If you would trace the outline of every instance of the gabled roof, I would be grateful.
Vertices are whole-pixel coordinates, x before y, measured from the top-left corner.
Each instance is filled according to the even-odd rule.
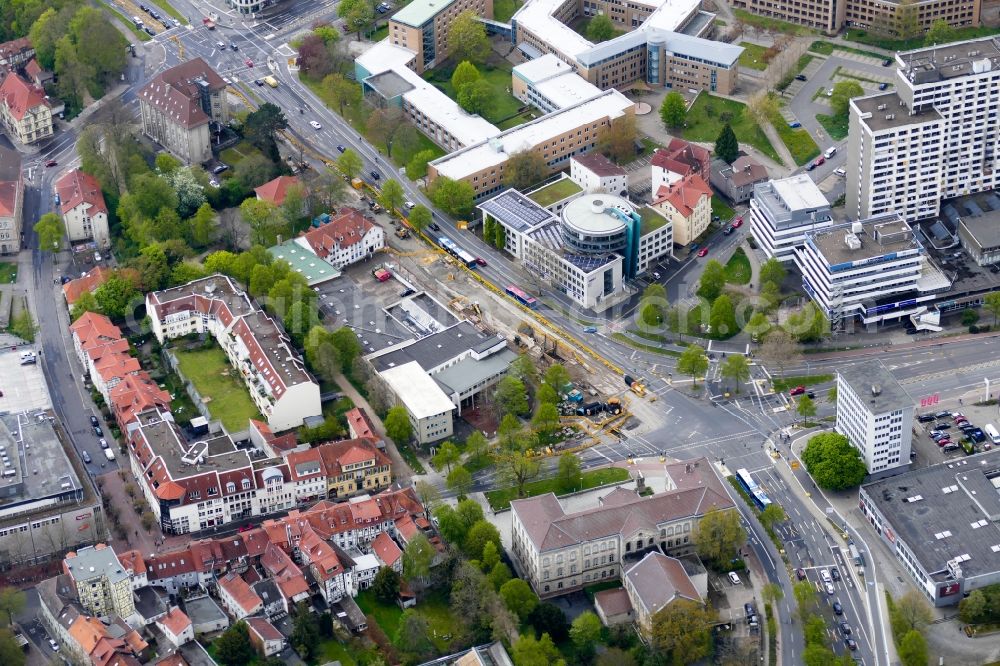
[[[381,563],[385,566],[392,567],[402,556],[402,551],[396,543],[392,539],[387,532],[382,532],[373,540],[371,545],[374,553]]]
[[[351,246],[362,241],[364,237],[375,225],[366,219],[360,211],[350,208],[342,208],[337,216],[332,218],[328,223],[307,232],[302,236],[316,255],[324,259],[330,254],[340,249]]]
[[[308,527],[304,531],[299,544],[299,550],[302,557],[310,563],[316,577],[321,580],[328,580],[344,573],[344,569],[333,547],[322,539],[312,528]]]
[[[692,214],[700,201],[706,196],[710,198],[712,194],[712,190],[702,177],[694,172],[667,186],[660,186],[653,203],[654,205],[664,202],[668,202],[682,215],[686,218]]]
[[[300,569],[282,549],[272,543],[268,543],[261,561],[261,565],[272,577],[286,599],[291,600],[297,596],[308,592],[308,584]]]
[[[18,121],[23,120],[26,115],[39,107],[50,107],[49,103],[45,96],[44,90],[25,81],[19,74],[12,72],[5,77],[0,85],[0,103],[6,106],[11,116]]]
[[[676,599],[682,598],[697,602],[701,602],[701,597],[679,560],[656,551],[649,553],[641,560],[626,570],[625,575],[635,590],[636,595],[649,614],[654,614]]]
[[[766,181],[769,177],[765,167],[748,156],[740,156],[737,160],[732,163],[731,167],[721,169],[720,172],[723,177],[732,182],[734,186],[740,187],[759,182]]]
[[[192,621],[186,614],[177,607],[172,607],[168,613],[158,620],[157,623],[174,635],[179,637],[185,630],[192,626]]]
[[[279,206],[283,204],[289,188],[300,183],[299,179],[294,176],[281,175],[254,189],[258,199],[269,202]]]
[[[599,177],[623,176],[627,173],[624,168],[614,164],[605,156],[598,152],[593,152],[587,154],[579,155],[575,155],[570,159],[575,161],[585,168],[593,172]]]
[[[139,99],[156,108],[173,122],[187,128],[192,128],[208,123],[210,119],[201,106],[200,95],[204,86],[211,94],[225,89],[226,84],[218,74],[201,58],[195,58],[161,73],[152,79],[139,91]]]
[[[120,329],[112,323],[110,319],[104,315],[91,312],[86,312],[70,325],[70,329],[82,344],[99,337],[111,340],[116,340],[122,337]]]
[[[266,618],[258,617],[246,618],[247,628],[263,640],[268,641],[280,641],[285,640],[283,636]]]
[[[220,588],[224,590],[245,613],[253,613],[262,604],[262,600],[251,588],[242,577],[234,572],[231,572],[220,578],[218,583]]]
[[[17,201],[23,186],[21,180],[16,181],[0,181],[0,217],[16,217]]]
[[[79,278],[70,281],[63,286],[64,295],[69,305],[73,305],[80,296],[84,293],[93,292],[105,282],[113,275],[113,271],[109,268],[102,266],[97,266],[89,271]]]
[[[61,202],[60,207],[61,213],[65,215],[80,206],[92,217],[101,214],[108,215],[108,210],[100,186],[95,177],[77,168],[67,172],[56,181],[55,186]]]

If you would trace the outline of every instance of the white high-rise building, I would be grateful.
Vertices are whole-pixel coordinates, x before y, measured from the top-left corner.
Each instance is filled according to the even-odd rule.
[[[926,307],[917,304],[932,299],[935,292],[950,285],[946,277],[927,263],[923,246],[915,237],[911,228],[898,214],[886,214],[871,219],[839,225],[808,233],[803,244],[795,249],[795,263],[802,275],[803,287],[829,318],[834,329],[840,328],[845,320],[856,318],[861,324],[870,325],[886,320],[897,320]]]
[[[821,191],[807,174],[798,174],[788,178],[761,183],[754,187],[754,196],[750,203],[750,229],[759,247],[770,257],[774,257],[781,261],[793,261],[794,249],[804,243],[806,232],[827,228],[833,224],[829,203]]]
[[[937,216],[940,198],[949,198],[995,189],[1000,183],[998,178],[1000,130],[997,109],[1000,104],[1000,40],[987,38],[897,53],[896,92],[854,99],[850,105],[846,204],[850,216],[867,217],[892,210],[901,214],[909,221]]]
[[[862,363],[841,368],[837,374],[837,398],[836,431],[847,437],[851,444],[859,450],[870,474],[878,475],[897,468],[906,469],[910,463],[911,433],[914,410],[914,401],[891,373],[881,363]]]

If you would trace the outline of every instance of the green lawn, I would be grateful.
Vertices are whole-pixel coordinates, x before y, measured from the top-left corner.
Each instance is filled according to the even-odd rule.
[[[319,656],[317,663],[327,664],[338,660],[343,666],[356,666],[356,662],[344,645],[335,639],[328,639],[321,644],[319,651]]]
[[[189,24],[187,18],[173,7],[170,4],[167,0],[158,0],[157,5],[161,8],[168,14],[179,21],[183,25]]]
[[[643,343],[632,339],[628,336],[619,332],[615,332],[611,334],[612,339],[637,349],[665,356],[679,357],[680,353],[674,350],[668,349],[653,345]],[[652,335],[657,335],[631,329],[630,332],[641,337],[646,337],[647,339]]]
[[[583,484],[579,490],[589,489],[615,482],[626,481],[629,477],[628,471],[622,468],[610,467],[583,472]],[[516,487],[486,492],[486,498],[495,512],[509,507],[511,500],[518,498]],[[532,482],[524,485],[524,497],[530,497],[550,492],[559,492],[556,478],[551,478]]]
[[[576,32],[588,40],[590,39],[586,31],[591,19],[580,15],[577,19],[570,21],[567,25]],[[609,41],[625,34],[625,31],[615,28],[613,34],[605,41]]]
[[[507,92],[511,85],[511,71],[512,67],[509,62],[497,60],[479,68],[482,77],[493,86],[494,99],[489,112],[483,114],[484,118],[492,123],[496,123],[518,114],[524,104]],[[445,65],[425,74],[424,78],[432,83],[453,100],[457,100],[457,94],[450,82],[456,64],[449,60]]]
[[[780,32],[795,35],[804,35],[815,34],[817,32],[807,27],[771,18],[760,16],[741,9],[734,9],[733,12],[737,20],[745,24],[771,31]]]
[[[788,121],[779,113],[775,113],[771,119],[771,123],[775,128],[781,139],[788,149],[797,165],[802,166],[818,155],[821,151],[808,131],[802,128],[789,128]]]
[[[852,29],[845,32],[845,39],[867,45],[881,48],[892,51],[905,51],[920,48],[926,46],[924,35],[905,40],[890,39],[874,34],[870,34],[863,30]],[[954,30],[955,37],[954,41],[961,41],[994,35],[1000,33],[1000,29],[983,26],[979,27],[958,28]]]
[[[733,255],[725,266],[726,282],[741,285],[749,283],[752,273],[751,265],[749,259],[741,248],[737,248]]]
[[[243,140],[234,146],[221,151],[220,155],[221,161],[229,165],[231,168],[247,157],[253,154],[262,154],[259,150],[247,141]]]
[[[745,113],[745,105],[739,102],[712,96],[706,93],[701,93],[687,114],[683,138],[693,141],[714,143],[728,120],[738,140],[742,143],[749,144],[780,164],[781,160],[763,131]]]
[[[378,42],[387,37],[389,31],[389,27],[388,22],[370,33],[366,34],[366,38],[373,42]]]
[[[779,91],[784,91],[792,82],[795,76],[799,75],[814,58],[814,56],[810,54],[806,54],[801,56],[795,65],[776,86]]]
[[[847,136],[849,127],[849,118],[844,116],[821,114],[817,114],[816,119],[824,127],[830,138],[837,141],[841,140]]]
[[[813,52],[825,55],[832,55],[834,50],[838,50],[842,51],[880,59],[886,59],[885,55],[875,52],[855,48],[820,40],[816,40],[810,45],[809,50]]]
[[[582,189],[579,185],[569,178],[563,178],[530,193],[529,198],[541,206],[546,207],[553,204],[581,191]]]
[[[740,42],[738,45],[744,49],[739,58],[739,65],[746,68],[761,71],[765,70],[768,64],[764,60],[764,55],[768,48],[763,46],[747,42]]]
[[[258,419],[262,418],[250,397],[244,384],[238,377],[237,371],[232,368],[221,348],[215,347],[207,349],[194,351],[175,350],[181,374],[194,385],[206,404],[213,418],[221,420],[225,428],[231,432],[246,430],[248,418]]]
[[[493,6],[494,20],[499,22],[508,23],[513,15],[524,3],[520,0],[495,0]]]
[[[142,41],[147,41],[151,39],[151,36],[136,27],[129,18],[128,18],[112,6],[102,0],[97,0],[97,2],[103,9],[116,18],[137,37]]]
[[[0,283],[12,283],[16,282],[18,270],[18,265],[14,262],[0,262]]]
[[[818,375],[791,376],[773,380],[773,386],[775,391],[784,391],[800,385],[809,386],[825,383],[833,380],[835,375],[829,374],[822,374]]]
[[[455,633],[456,620],[450,612],[448,593],[443,590],[433,590],[425,596],[420,597],[414,609],[427,620],[431,633],[429,637],[439,651],[443,652],[448,649],[451,636]],[[372,615],[388,638],[395,644],[403,611],[395,604],[385,604],[377,599],[370,588],[359,594],[355,601],[366,615]]]
[[[499,122],[495,123],[498,128],[503,131],[516,127],[536,119],[542,115],[539,111],[533,109],[510,117]]]
[[[711,204],[713,219],[716,215],[720,218],[720,222],[726,223],[735,216],[735,211],[718,195],[712,195]]]

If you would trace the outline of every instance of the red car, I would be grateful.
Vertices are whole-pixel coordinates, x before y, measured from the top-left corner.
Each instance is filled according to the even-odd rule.
[[[249,68],[253,68],[254,64],[252,60],[248,58],[248,59],[245,60],[245,65]]]
[[[815,161],[813,165],[817,167],[825,163],[826,160],[824,156],[820,155]]]
[[[700,249],[697,254],[698,257],[705,257],[708,253],[708,248],[706,247],[701,249]]]
[[[486,266],[488,265],[486,260],[480,257],[476,257],[476,263],[480,266]]]
[[[743,223],[743,219],[741,215],[740,217],[736,217],[732,223],[732,227],[735,228],[739,228]]]
[[[800,385],[790,390],[790,396],[797,396],[805,393],[806,389],[804,386]]]
[[[942,448],[952,443],[950,439],[944,438],[941,439],[937,441],[937,445]]]
[[[55,160],[48,160],[45,164],[46,167],[52,167],[57,166],[58,162]]]

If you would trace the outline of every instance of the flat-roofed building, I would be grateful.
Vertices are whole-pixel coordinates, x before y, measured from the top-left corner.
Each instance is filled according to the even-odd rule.
[[[414,70],[420,74],[448,58],[449,54],[449,30],[454,20],[465,11],[472,11],[476,16],[488,19],[493,18],[493,0],[414,0],[393,14],[389,19],[387,40],[394,44],[411,50],[415,53]]]
[[[871,528],[894,555],[917,589],[936,607],[954,606],[975,590],[1000,583],[1000,502],[1000,451],[995,450],[968,457],[945,461],[861,486],[859,506]]]
[[[0,254],[11,254],[20,251],[23,217],[24,189],[24,181],[21,168],[21,157],[17,151],[0,146]]]
[[[732,510],[734,505],[708,459],[700,458],[666,465],[667,491],[641,498],[635,491],[618,488],[601,498],[597,506],[569,513],[553,493],[511,502],[512,546],[510,550],[518,572],[533,588],[540,597],[546,598],[569,593],[590,585],[619,578],[629,559],[644,556],[650,551],[661,550],[675,556],[693,552],[692,532],[696,531],[701,518],[709,509]]]
[[[783,262],[794,261],[794,248],[804,243],[806,232],[819,230],[832,226],[833,222],[830,205],[820,189],[807,174],[797,174],[784,179],[772,180],[755,186],[750,206],[750,227],[754,238],[768,258],[774,257]]]
[[[808,0],[804,1],[778,0],[734,0],[733,7],[755,14],[805,26],[831,34],[835,33],[845,26],[876,32],[892,33],[900,12],[912,11],[914,24],[919,32],[926,32],[935,21],[942,20],[954,27],[963,27],[980,25],[981,0],[970,0],[966,2],[954,2],[950,0],[931,0],[910,5],[908,10],[904,2],[889,0],[847,0],[841,3],[830,0]]]
[[[388,369],[380,374],[382,380],[396,398],[398,403],[405,407],[410,419],[416,441],[420,444],[424,444],[448,438],[453,434],[452,413],[455,407],[443,390],[427,375],[416,361],[411,361],[402,365]]]
[[[514,97],[526,104],[531,104],[546,114],[600,95],[601,90],[577,74],[575,69],[553,54],[546,54],[540,57],[518,65],[512,70],[512,93]]]
[[[911,463],[910,452],[915,404],[913,399],[885,366],[877,362],[845,366],[837,370],[837,410],[835,427],[860,453],[870,475],[881,475],[906,469]]]
[[[995,210],[976,216],[961,216],[958,225],[958,236],[963,246],[978,265],[983,266],[1000,263],[1000,212]]]

